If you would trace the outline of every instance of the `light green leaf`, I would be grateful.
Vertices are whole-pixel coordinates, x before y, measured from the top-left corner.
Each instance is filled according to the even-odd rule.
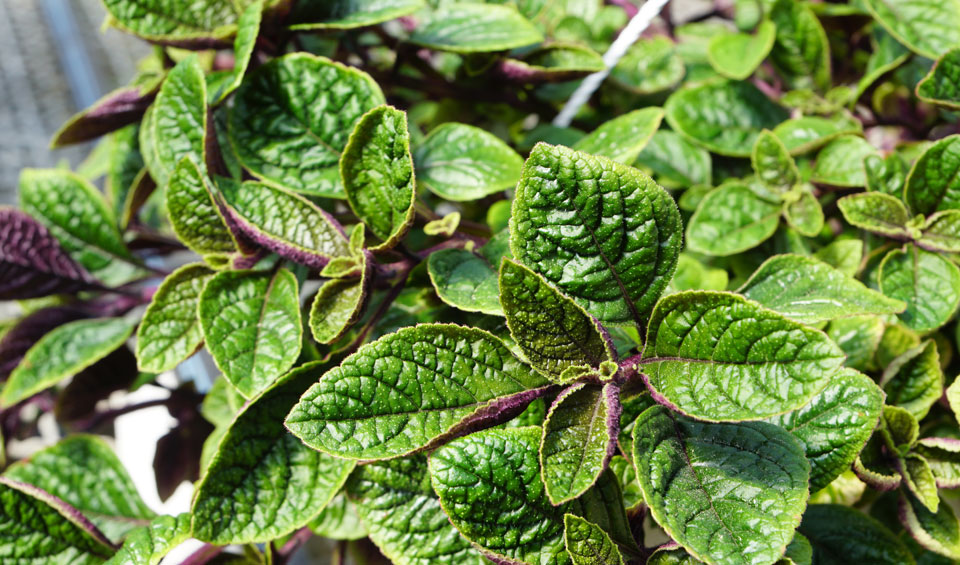
[[[793,410],[805,404],[826,385],[843,362],[843,352],[822,333],[802,325],[736,294],[706,291],[689,291],[664,297],[655,309],[648,329],[645,358],[638,369],[647,377],[648,386],[680,412],[702,420],[721,421],[761,419]]]
[[[362,273],[359,278],[337,279],[328,280],[321,286],[312,303],[309,316],[309,323],[313,337],[319,343],[331,344],[340,339],[359,318],[362,314],[369,289],[370,266],[364,254]]]
[[[457,53],[478,53],[508,50],[541,42],[544,38],[534,25],[510,5],[462,3],[441,5],[426,21],[419,24],[408,40],[414,44],[439,50]]]
[[[772,63],[789,88],[815,88],[825,92],[830,86],[830,52],[828,39],[822,25],[808,5],[794,0],[775,0],[770,10],[770,18],[776,26],[776,40],[770,53]]]
[[[915,454],[908,454],[898,461],[907,491],[913,494],[923,506],[933,513],[937,513],[940,501],[935,478],[929,465],[923,457]]]
[[[838,271],[816,259],[799,255],[786,254],[772,257],[763,263],[738,291],[746,297],[802,323],[811,325],[838,318],[868,314],[888,314],[902,312],[906,306],[903,302],[889,298],[880,293],[870,289],[857,280]]]
[[[461,310],[501,316],[503,312],[500,305],[497,286],[497,273],[488,261],[472,252],[461,249],[445,249],[430,254],[427,261],[428,272],[435,290],[443,302]]]
[[[209,280],[201,294],[198,307],[199,317],[207,348],[223,375],[248,399],[265,389],[294,364],[300,351],[302,331],[297,281],[295,276],[284,268],[274,272],[232,271],[220,273]]]
[[[930,512],[917,498],[903,492],[899,497],[898,507],[901,520],[913,538],[922,546],[929,550],[954,560],[960,559],[960,523],[949,504],[940,504],[937,512]]]
[[[111,539],[120,539],[131,530],[150,521],[156,516],[144,503],[127,471],[105,441],[93,435],[74,435],[62,440],[55,445],[36,452],[29,459],[16,462],[4,471],[3,477],[34,486],[60,499],[80,511]]]
[[[872,50],[863,75],[858,82],[856,90],[851,99],[851,104],[860,99],[864,92],[885,74],[895,69],[904,63],[911,55],[910,51],[892,36],[882,26],[873,26],[871,41]]]
[[[926,58],[935,59],[950,48],[960,44],[960,3],[956,0],[864,0],[864,4],[876,20],[881,25],[893,36],[912,51]]]
[[[845,506],[829,504],[810,505],[804,514],[799,531],[808,539],[813,549],[813,562],[819,565],[843,565],[851,563],[867,563],[879,565],[914,565],[915,561],[910,552],[896,536],[884,526],[862,512]]]
[[[960,172],[960,135],[952,135],[938,141],[925,150],[921,156],[915,161],[907,177],[904,192],[904,199],[914,212],[927,215],[935,212],[960,208],[960,181],[957,177]]]
[[[424,0],[334,0],[325,2],[298,3],[291,17],[296,24],[290,27],[294,30],[344,30],[370,26],[412,14],[425,6]]]
[[[229,140],[242,165],[265,182],[316,195],[343,198],[338,164],[341,154],[356,123],[363,114],[386,101],[379,87],[366,73],[320,57],[300,52],[279,57],[259,67],[245,78],[237,92],[229,116]]]
[[[188,155],[198,164],[205,164],[205,139],[207,131],[207,102],[206,82],[203,70],[196,56],[190,56],[177,64],[164,81],[149,113],[144,118],[140,143],[146,165],[152,177],[160,187],[166,186],[171,175],[179,162]]]
[[[863,138],[855,135],[844,135],[833,140],[817,153],[817,159],[812,172],[811,181],[837,186],[850,187],[861,187],[866,185],[866,175],[864,171],[863,162],[866,157],[877,154],[877,150],[867,141]]]
[[[200,2],[193,2],[178,0],[171,2],[159,0],[104,0],[104,4],[111,17],[108,21],[113,25],[147,40],[176,45],[193,45],[202,46],[213,41],[226,41],[234,32],[242,10],[249,0],[233,2],[217,0],[207,0]]]
[[[491,133],[476,127],[457,123],[446,123],[434,128],[413,153],[418,182],[442,198],[455,201],[471,201],[513,187],[519,181],[523,160],[512,148]]]
[[[234,40],[234,68],[231,74],[231,79],[216,96],[216,102],[221,102],[239,87],[249,66],[260,30],[263,8],[263,0],[251,0],[238,19],[236,36]]]
[[[862,127],[859,121],[844,113],[840,113],[832,117],[806,116],[790,119],[782,122],[773,128],[773,132],[784,144],[792,155],[803,154],[815,150],[841,136],[862,133]]]
[[[99,318],[73,321],[60,326],[46,334],[29,349],[20,363],[10,374],[0,396],[0,405],[7,408],[80,372],[122,346],[133,331],[133,324],[122,318]]]
[[[774,134],[768,130],[764,130],[758,137],[751,155],[751,162],[754,170],[759,180],[769,187],[785,193],[800,181],[800,174],[796,164],[788,152],[782,141]]]
[[[773,563],[781,556],[793,536],[808,498],[807,486],[810,471],[800,443],[791,435],[777,426],[764,422],[709,424],[675,416],[664,406],[654,406],[639,416],[633,431],[633,459],[643,494],[653,517],[668,535],[698,559],[712,563]]]
[[[753,248],[772,236],[778,227],[782,208],[780,203],[766,200],[749,186],[740,182],[730,182],[708,193],[701,201],[687,226],[686,242],[689,250],[711,255],[725,256],[735,254]]]
[[[669,97],[665,105],[665,118],[673,130],[711,151],[725,156],[746,157],[750,155],[757,138],[763,129],[772,129],[789,117],[787,111],[772,101],[751,83],[720,80],[681,88]]]
[[[842,198],[838,201],[838,206],[847,222],[854,226],[879,234],[897,238],[904,238],[909,236],[906,226],[910,219],[909,213],[903,203],[896,197],[877,192],[867,192],[850,195]]]
[[[361,518],[369,529],[370,538],[392,562],[402,565],[429,565],[433,564],[480,565],[486,561],[454,527],[443,511],[430,483],[426,455],[416,455],[409,457],[359,466],[347,482],[347,492],[356,505]]]
[[[816,394],[808,404],[794,411],[767,420],[791,433],[802,444],[811,467],[810,482],[810,491],[815,492],[827,486],[852,464],[878,424],[884,400],[883,392],[869,377],[851,369],[841,371],[832,378],[826,388]]]
[[[565,514],[564,519],[564,540],[566,548],[574,565],[623,565],[622,555],[607,533],[597,525],[572,514]]]
[[[503,305],[507,324],[511,335],[524,355],[536,369],[552,380],[557,380],[566,369],[585,366],[597,368],[605,361],[615,361],[615,353],[596,320],[573,301],[559,292],[542,277],[523,265],[507,259],[501,263],[499,279],[500,300]]]
[[[601,157],[593,157],[567,148],[540,143],[535,147],[525,165],[523,178],[517,187],[510,225],[511,247],[515,258],[534,269],[566,295],[572,297],[592,315],[604,322],[640,322],[666,287],[674,272],[682,238],[680,213],[670,196],[647,176],[632,168]]]
[[[634,166],[650,172],[659,184],[672,188],[686,188],[698,184],[710,184],[712,177],[712,164],[709,153],[704,149],[690,142],[675,132],[668,130],[657,130],[636,160]]]
[[[688,254],[681,252],[676,273],[668,289],[668,293],[672,293],[687,290],[726,290],[729,280],[729,275],[726,270],[706,267],[699,261]]]
[[[960,486],[960,441],[953,438],[938,438],[934,437],[920,439],[912,451],[925,459],[929,465],[936,479],[937,487],[952,489]],[[948,398],[952,396],[948,391]]]
[[[921,237],[917,240],[917,244],[921,247],[935,251],[943,251],[951,253],[960,252],[960,210],[947,210],[937,212],[928,217],[922,229]]]
[[[935,341],[929,339],[926,343],[911,349],[897,357],[885,368],[881,382],[886,395],[886,404],[898,406],[907,410],[919,420],[924,418],[932,406],[943,395],[943,383],[944,379],[940,364],[940,359]]]
[[[718,34],[710,40],[707,50],[707,56],[712,67],[720,74],[728,78],[739,80],[744,80],[750,76],[769,54],[775,40],[777,29],[775,23],[765,19],[757,28],[755,34],[739,33]]]
[[[148,525],[134,530],[125,538],[123,546],[105,565],[158,565],[164,556],[174,548],[190,537],[190,513],[184,513],[177,516],[158,516]]]
[[[960,109],[960,48],[952,48],[940,56],[931,70],[916,86],[916,96],[926,102],[939,105],[951,109]]]
[[[379,106],[361,117],[344,150],[340,163],[341,177],[349,205],[354,212],[383,243],[371,249],[382,249],[391,248],[401,241],[412,223],[415,215],[414,206],[416,195],[413,162],[410,151],[406,114],[390,106]]]
[[[309,527],[314,534],[325,538],[339,540],[356,540],[368,537],[369,532],[360,518],[357,505],[346,497],[345,490],[341,490],[330,502],[317,517],[311,520]]]
[[[631,164],[637,157],[657,130],[663,118],[663,109],[651,107],[630,112],[608,121],[601,125],[588,135],[573,145],[573,149],[594,155],[603,156],[624,164]]]
[[[784,208],[784,216],[788,223],[792,227],[802,236],[813,237],[819,234],[823,228],[825,219],[823,211],[819,202],[811,191],[807,188],[800,191],[798,199],[787,204]]]
[[[354,462],[335,458],[313,450],[288,433],[283,424],[283,419],[305,389],[316,379],[318,363],[297,369],[246,405],[236,417],[219,444],[219,448],[197,488],[191,512],[193,537],[218,545],[241,543],[266,542],[286,535],[303,526],[321,511],[343,485],[354,466]]]
[[[674,43],[664,35],[650,38],[642,38],[630,47],[611,72],[611,78],[621,86],[634,94],[643,95],[661,92],[672,88],[680,82],[686,72],[683,61],[676,51]]]
[[[951,319],[960,301],[960,269],[947,259],[937,254],[922,250],[912,245],[907,245],[902,249],[896,249],[887,254],[879,266],[879,284],[881,291],[887,296],[907,303],[907,309],[898,316],[906,326],[914,331],[923,332],[939,328]]]
[[[555,42],[544,46],[524,56],[523,60],[511,59],[507,60],[506,72],[514,79],[531,83],[546,82],[562,82],[581,78],[591,73],[603,71],[605,67],[602,56],[588,47],[570,42]]]
[[[287,417],[287,428],[311,447],[341,457],[353,459],[384,459],[416,452],[439,442],[471,422],[495,415],[497,409],[526,404],[538,395],[537,388],[550,384],[515,358],[500,340],[482,330],[442,324],[422,324],[402,329],[362,347],[339,366],[329,371],[306,392]]]
[[[814,253],[814,257],[824,262],[850,277],[855,276],[859,269],[863,256],[863,242],[858,239],[853,238],[849,239],[839,239],[832,242]]]
[[[179,240],[201,256],[211,254],[217,255],[234,253],[237,249],[237,245],[214,199],[213,192],[202,169],[190,157],[186,156],[178,163],[172,174],[166,187],[166,203],[171,225]]]
[[[873,358],[883,336],[885,327],[882,319],[876,316],[864,316],[838,319],[830,323],[826,330],[827,335],[843,350],[846,355],[845,366],[862,371],[868,370],[873,367]]]

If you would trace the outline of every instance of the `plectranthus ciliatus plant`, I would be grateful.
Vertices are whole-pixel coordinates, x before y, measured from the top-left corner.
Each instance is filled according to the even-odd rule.
[[[333,563],[596,565],[662,564],[769,565],[941,565],[960,561],[960,440],[956,310],[960,292],[960,2],[956,0],[735,0],[697,13],[675,0],[627,51],[569,127],[550,124],[584,76],[604,69],[602,54],[639,8],[628,0],[460,2],[427,0],[104,0],[109,24],[155,45],[134,78],[64,124],[51,143],[61,146],[102,138],[78,169],[23,170],[17,207],[0,209],[0,299],[18,302],[0,335],[0,431],[7,447],[0,487],[0,563],[156,564],[185,540],[197,540],[185,563],[301,564],[326,547]],[[154,469],[161,499],[187,481],[193,488],[188,512],[160,516],[144,502],[111,442],[118,416],[165,405],[176,424],[156,445]],[[140,387],[167,392],[145,403],[127,399]],[[195,367],[205,358],[214,370],[207,380]]]

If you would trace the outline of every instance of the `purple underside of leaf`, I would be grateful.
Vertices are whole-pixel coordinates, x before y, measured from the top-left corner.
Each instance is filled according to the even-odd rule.
[[[606,427],[608,432],[609,440],[607,444],[607,450],[602,467],[606,469],[617,448],[617,442],[620,431],[620,420],[622,413],[622,405],[620,399],[620,385],[616,383],[607,383],[603,388],[603,399],[607,406]]]
[[[32,313],[21,320],[0,340],[0,379],[5,379],[20,362],[28,349],[47,333],[65,323],[88,317],[81,309],[67,306],[60,306],[41,309]]]
[[[221,209],[229,229],[240,242],[248,244],[254,248],[258,247],[266,249],[289,260],[316,270],[322,269],[332,258],[318,253],[313,253],[293,246],[270,236],[264,233],[240,215],[228,205],[223,205]]]
[[[0,300],[22,299],[39,297],[60,293],[70,294],[85,289],[101,288],[92,276],[69,256],[47,229],[25,213],[12,209],[0,209]]]
[[[91,140],[141,120],[144,113],[156,96],[157,89],[142,94],[140,87],[133,86],[121,89],[102,99],[62,130],[53,141],[53,146],[58,147]]]

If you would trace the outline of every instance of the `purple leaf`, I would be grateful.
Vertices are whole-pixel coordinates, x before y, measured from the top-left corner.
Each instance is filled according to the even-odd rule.
[[[126,86],[109,93],[91,106],[72,117],[54,136],[50,146],[55,148],[91,140],[133,123],[139,122],[157,94],[161,81],[156,81],[156,85],[151,85],[146,88],[139,86]]]
[[[122,347],[74,376],[64,390],[58,394],[55,409],[56,420],[63,424],[73,424],[92,417],[96,414],[96,406],[99,401],[108,398],[113,392],[128,388],[136,379],[139,373],[136,358],[127,347]]]
[[[65,323],[88,317],[80,308],[65,306],[45,308],[32,313],[21,320],[8,332],[0,340],[0,379],[6,379],[10,373],[19,363],[28,349],[48,332]]]

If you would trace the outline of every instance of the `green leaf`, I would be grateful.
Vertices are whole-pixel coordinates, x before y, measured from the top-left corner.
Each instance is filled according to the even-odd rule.
[[[770,59],[778,73],[785,81],[789,88],[815,88],[825,92],[830,86],[830,51],[827,36],[820,22],[808,5],[794,0],[776,0],[770,9],[770,19],[776,26],[776,40],[770,53]]]
[[[556,42],[537,49],[523,57],[523,60],[509,59],[505,61],[504,71],[510,78],[530,83],[549,82],[562,82],[584,77],[595,72],[603,71],[605,67],[602,56],[588,47],[576,43]]]
[[[567,148],[540,143],[533,150],[524,167],[523,178],[517,187],[510,225],[511,247],[514,257],[535,270],[603,322],[640,322],[666,287],[674,272],[682,238],[680,213],[670,196],[647,176],[632,168],[601,157],[593,157]]]
[[[810,471],[800,443],[785,430],[765,422],[731,423],[704,423],[674,416],[664,406],[654,406],[639,416],[633,431],[633,459],[644,496],[653,517],[664,530],[696,558],[712,563],[773,563],[781,556],[793,536],[808,498],[807,485]]]
[[[885,326],[881,318],[874,316],[864,316],[838,319],[830,323],[826,330],[827,334],[846,354],[845,366],[862,371],[872,368],[874,355],[884,334]]]
[[[918,441],[919,427],[917,419],[906,409],[894,406],[885,405],[883,409],[883,416],[881,430],[881,435],[888,449],[893,452],[902,454],[907,452]]]
[[[928,217],[922,229],[921,237],[917,241],[917,245],[933,251],[943,251],[951,253],[960,252],[960,210],[947,210],[937,212]]]
[[[616,447],[616,441],[619,428],[619,386],[609,383],[603,386],[580,383],[571,386],[559,395],[550,408],[543,426],[543,433],[540,450],[542,476],[548,498],[553,505],[558,505],[578,497],[591,487],[606,467]]]
[[[813,549],[813,562],[819,565],[842,565],[852,563],[867,563],[879,565],[911,565],[916,563],[910,552],[896,536],[884,526],[862,512],[845,506],[816,504],[809,506],[804,514],[799,530],[809,541]]]
[[[499,278],[500,300],[503,305],[507,324],[511,335],[525,356],[536,369],[552,380],[557,380],[565,370],[579,366],[599,367],[603,361],[615,361],[615,353],[598,322],[572,300],[566,297],[539,275],[520,264],[505,258],[501,265]]]
[[[936,479],[938,487],[952,489],[960,486],[960,441],[952,438],[939,438],[933,437],[920,439],[912,451],[921,456],[927,461]]]
[[[248,4],[238,19],[236,36],[234,40],[234,70],[230,73],[231,79],[215,96],[216,103],[221,103],[225,98],[239,87],[249,66],[260,30],[263,8],[263,0],[249,0]]]
[[[503,315],[498,295],[497,282],[497,272],[485,259],[472,252],[461,249],[445,249],[430,254],[427,261],[428,272],[435,290],[442,301],[456,308],[470,312],[479,312],[498,316]]]
[[[20,208],[47,228],[71,257],[101,281],[109,286],[122,284],[145,273],[128,250],[118,229],[116,218],[97,189],[79,176],[64,170],[23,169],[19,185]]]
[[[777,29],[775,23],[765,19],[757,28],[755,34],[737,33],[718,34],[710,40],[707,50],[707,56],[712,67],[720,74],[728,78],[736,80],[744,80],[750,76],[769,54],[775,40]]]
[[[176,45],[203,46],[213,41],[224,41],[236,31],[236,24],[243,8],[250,1],[227,2],[212,0],[197,2],[178,0],[171,2],[160,0],[105,0],[104,4],[111,17],[108,21],[113,25],[147,40]]]
[[[341,457],[353,459],[383,459],[413,453],[436,444],[472,423],[496,416],[497,411],[523,406],[538,395],[548,382],[517,360],[501,341],[483,330],[443,324],[422,324],[402,329],[362,347],[339,366],[329,371],[306,392],[287,417],[287,428],[311,447]]]
[[[190,538],[190,513],[184,513],[177,516],[158,516],[148,525],[131,531],[124,540],[123,547],[104,565],[158,565],[163,557],[175,547]]]
[[[884,193],[898,198],[902,193],[907,173],[906,165],[901,157],[895,153],[891,153],[886,158],[882,158],[878,155],[870,155],[864,159],[864,167],[866,175],[868,190]]]
[[[406,113],[389,106],[379,106],[361,117],[344,150],[340,163],[341,176],[349,205],[354,212],[383,243],[371,249],[382,249],[391,248],[401,241],[412,224],[415,215],[414,206],[416,196],[413,161],[410,152]]]
[[[370,538],[392,562],[402,565],[424,565],[435,564],[480,565],[486,561],[455,528],[447,517],[431,487],[426,455],[416,455],[409,457],[359,466],[347,482],[347,492],[356,505],[361,518],[368,528]]]
[[[418,182],[442,198],[455,201],[470,201],[514,187],[520,179],[523,160],[512,148],[491,133],[476,127],[457,123],[446,123],[434,128],[413,153]]]
[[[817,251],[813,256],[824,262],[850,277],[855,276],[858,271],[863,258],[863,242],[858,239],[838,239]]]
[[[940,364],[940,359],[935,341],[929,340],[925,343],[907,351],[896,358],[886,367],[881,382],[886,395],[887,404],[898,406],[907,410],[919,420],[924,418],[932,406],[943,395],[943,375]]]
[[[829,118],[817,116],[804,116],[787,120],[773,128],[773,132],[784,144],[792,155],[803,154],[816,149],[841,136],[862,133],[862,126],[858,120],[843,112]]]
[[[603,156],[624,164],[631,164],[638,156],[660,126],[664,114],[662,108],[650,107],[630,112],[617,117],[602,124],[591,133],[573,145],[573,149],[594,155]]]
[[[872,50],[863,75],[858,82],[856,90],[850,101],[859,100],[865,91],[884,75],[902,65],[911,55],[908,49],[892,36],[881,26],[873,26],[871,41]]]
[[[754,247],[771,237],[778,227],[782,208],[781,203],[768,201],[746,184],[737,181],[726,184],[708,193],[701,201],[687,226],[687,245],[689,250],[710,255],[726,256],[736,254]]]
[[[564,519],[564,542],[573,565],[623,565],[622,555],[607,533],[597,525],[572,514],[565,514]]]
[[[854,226],[876,233],[896,238],[904,238],[909,236],[906,227],[911,218],[908,211],[902,202],[897,198],[887,194],[876,192],[864,192],[843,197],[838,202],[838,206],[847,222]]]
[[[668,293],[672,293],[685,290],[726,290],[730,277],[725,269],[709,268],[688,254],[681,253],[678,263],[677,271],[668,289]]]
[[[203,70],[196,55],[182,61],[170,71],[163,83],[150,111],[144,118],[140,142],[146,164],[152,177],[160,187],[166,186],[171,175],[183,157],[191,156],[196,163],[205,164],[205,141],[207,130],[206,83]]]
[[[765,130],[758,136],[751,155],[751,162],[758,179],[767,186],[775,189],[781,192],[785,192],[789,190],[800,181],[800,174],[795,162],[780,139],[770,131]]]
[[[191,509],[193,537],[218,545],[265,542],[284,536],[302,527],[321,511],[343,485],[354,466],[354,462],[335,458],[313,450],[288,433],[282,420],[316,376],[319,363],[295,370],[247,404],[234,420],[220,442],[218,450],[197,488]]]
[[[544,38],[534,25],[510,5],[459,3],[439,7],[426,21],[419,24],[410,36],[409,41],[417,45],[444,51],[467,54],[509,50],[541,42]]]
[[[929,550],[954,560],[960,559],[960,524],[949,504],[940,504],[937,512],[931,512],[917,498],[905,493],[900,496],[898,504],[899,516],[905,528],[918,543]]]
[[[864,0],[864,4],[876,21],[901,43],[914,52],[929,59],[935,59],[942,53],[955,46],[960,45],[960,3],[956,0]]]
[[[737,292],[769,308],[775,310],[799,322],[811,325],[838,318],[868,314],[891,314],[903,311],[906,305],[898,300],[891,299],[816,259],[799,255],[786,254],[772,257],[763,263]]]
[[[172,174],[166,187],[166,203],[172,227],[179,240],[192,250],[202,256],[229,254],[237,251],[237,243],[226,225],[223,217],[214,199],[213,191],[202,169],[190,157],[186,156],[178,163]]]
[[[640,366],[652,391],[682,413],[704,420],[718,421],[758,419],[784,413],[804,405],[828,383],[845,358],[843,352],[823,334],[735,294],[709,291],[689,291],[664,297],[655,309],[648,329],[645,357]]]
[[[948,322],[952,317],[960,300],[960,269],[953,263],[940,255],[923,250],[911,245],[907,245],[902,249],[896,249],[887,254],[879,266],[879,285],[882,292],[889,297],[906,302],[907,309],[899,315],[900,320],[910,329],[920,332],[936,329]]]
[[[314,534],[325,538],[339,540],[356,540],[368,537],[369,533],[366,527],[360,518],[357,505],[348,499],[343,489],[330,502],[317,517],[311,520],[309,527]]]
[[[321,286],[312,303],[309,316],[309,323],[313,337],[319,343],[331,344],[340,339],[361,316],[369,290],[372,267],[364,254],[362,273],[359,278],[337,279],[328,280]]]
[[[850,369],[844,369],[832,378],[826,388],[816,394],[808,404],[794,411],[766,420],[783,428],[799,440],[803,447],[811,467],[810,482],[810,492],[817,492],[828,485],[852,464],[878,424],[884,400],[883,392],[868,376]]]
[[[710,184],[712,177],[712,165],[709,152],[698,146],[691,143],[675,132],[668,130],[657,130],[636,160],[634,166],[649,171],[659,184],[672,188],[686,188],[698,184]]]
[[[926,102],[939,105],[951,109],[960,109],[960,48],[952,48],[939,57],[931,70],[916,86],[916,96]]]
[[[50,563],[93,565],[99,564],[114,553],[114,548],[106,538],[76,510],[41,489],[0,477],[0,529],[4,533],[0,539],[0,559],[11,564]]]
[[[120,539],[132,529],[153,519],[155,515],[144,503],[127,471],[105,441],[93,435],[74,435],[62,440],[55,445],[36,452],[29,459],[16,462],[3,472],[4,477],[39,488],[65,502],[80,511],[111,539]]]
[[[98,318],[73,321],[60,326],[46,334],[30,347],[20,363],[10,374],[0,396],[0,406],[7,408],[76,374],[103,358],[121,346],[132,333],[133,324],[122,318]]]
[[[816,162],[812,172],[811,180],[815,182],[837,186],[848,187],[861,187],[866,185],[866,175],[864,171],[863,162],[866,157],[877,154],[877,150],[867,141],[863,138],[855,135],[844,135],[833,140],[818,152]]]
[[[227,219],[246,236],[258,244],[288,259],[315,269],[322,269],[332,258],[351,255],[346,238],[330,215],[306,198],[288,190],[261,183],[249,182],[240,183],[226,180],[220,183],[221,194],[226,203]]]
[[[297,23],[290,27],[294,30],[344,30],[370,26],[412,14],[425,6],[424,0],[334,0],[316,3],[301,3],[297,5],[291,17]]]
[[[642,38],[630,47],[611,72],[611,78],[633,94],[644,95],[658,93],[673,88],[682,80],[686,71],[681,57],[677,54],[675,44],[664,35],[650,38]]]
[[[916,160],[907,177],[904,192],[904,199],[914,212],[927,215],[935,212],[960,208],[960,181],[957,177],[960,172],[960,135],[953,135],[942,139],[933,144]]]
[[[809,189],[805,189],[800,192],[797,200],[788,203],[784,209],[784,216],[788,223],[802,236],[813,237],[819,234],[823,228],[825,219],[823,211],[819,202]]]
[[[323,196],[342,198],[343,194],[338,167],[341,154],[356,123],[362,115],[385,101],[380,88],[366,73],[323,58],[300,52],[288,54],[272,60],[247,75],[237,92],[229,116],[229,139],[234,151],[244,167],[269,184],[275,184],[298,191]]]
[[[682,87],[669,97],[665,105],[665,118],[672,129],[696,143],[717,154],[736,157],[749,157],[757,138],[764,129],[772,129],[788,118],[787,111],[772,101],[751,83],[721,80],[707,82],[699,85]]]
[[[265,389],[294,364],[300,351],[302,331],[297,281],[295,275],[284,269],[273,272],[233,271],[220,273],[211,278],[201,293],[198,308],[200,322],[207,348],[221,372],[245,397],[251,398]]]
[[[911,493],[931,512],[937,512],[940,502],[935,478],[929,465],[923,457],[915,454],[909,454],[898,461],[907,491]]]

